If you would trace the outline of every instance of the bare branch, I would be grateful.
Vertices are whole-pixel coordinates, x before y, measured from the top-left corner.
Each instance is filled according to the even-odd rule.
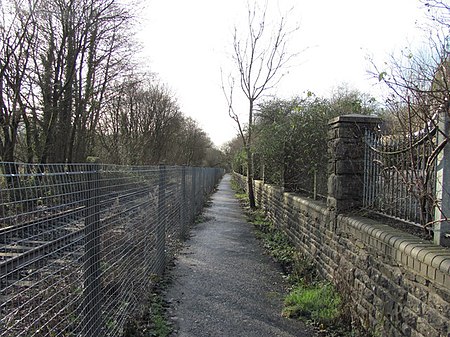
[[[223,72],[221,69],[221,87],[227,102],[228,106],[228,113],[230,117],[231,118],[235,121],[238,127],[238,130],[243,142],[244,146],[246,146],[247,142],[244,131],[240,122],[239,116],[235,113],[233,104],[233,100],[235,81],[231,76],[232,75],[228,76],[228,84],[229,92],[227,93],[224,83],[223,78]]]
[[[266,91],[274,87],[283,77],[283,69],[296,54],[288,54],[287,47],[289,37],[299,28],[289,31],[286,24],[285,17],[281,17],[274,31],[270,31],[266,16],[268,7],[267,0],[262,8],[257,7],[256,0],[253,5],[247,4],[247,25],[245,38],[239,38],[236,26],[233,35],[233,57],[239,78],[240,87],[248,102],[248,121],[245,128],[233,108],[234,80],[228,83],[229,90],[225,89],[222,76],[222,89],[227,101],[229,115],[237,124],[243,142],[247,157],[248,192],[249,192],[250,205],[253,209],[255,203],[251,178],[253,173],[252,156],[252,133],[254,120],[253,116],[257,101]]]

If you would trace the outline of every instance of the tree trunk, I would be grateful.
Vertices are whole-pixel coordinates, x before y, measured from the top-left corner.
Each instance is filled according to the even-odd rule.
[[[255,197],[254,193],[253,184],[253,165],[251,151],[249,147],[248,146],[246,150],[247,156],[247,186],[249,202],[249,205],[251,209],[255,209],[256,207]]]
[[[251,148],[252,142],[253,115],[254,100],[249,98],[249,116],[246,147],[247,163],[247,188],[248,192],[249,204],[251,209],[255,209],[256,207],[254,192],[253,187],[253,161]]]

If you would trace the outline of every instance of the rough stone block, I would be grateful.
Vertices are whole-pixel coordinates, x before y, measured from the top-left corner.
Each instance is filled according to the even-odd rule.
[[[425,336],[416,330],[413,329],[411,332],[411,333],[410,337],[425,337]]]
[[[436,271],[435,278],[436,283],[443,285],[445,281],[445,274],[441,272],[441,271],[437,269]]]
[[[356,177],[352,175],[331,175],[328,180],[328,191],[329,195],[339,200],[345,200],[349,199],[362,202],[362,194],[363,182],[360,176]]]
[[[337,160],[360,159],[364,158],[364,147],[362,141],[353,139],[339,138],[341,139],[336,139],[330,142],[330,145],[332,150],[330,158]]]
[[[428,305],[434,309],[442,315],[448,315],[450,312],[450,303],[442,298],[441,296],[434,292],[431,292],[428,299]]]
[[[403,266],[407,266],[408,264],[408,258],[410,257],[402,252],[401,255],[401,262]]]
[[[444,317],[441,313],[435,310],[431,309],[426,311],[426,313],[427,323],[431,325],[437,332],[442,331],[447,331],[448,327],[449,327],[448,318]]]
[[[441,337],[439,333],[439,332],[436,331],[433,326],[430,325],[425,318],[419,317],[418,316],[417,325],[417,331],[425,336],[430,337]]]
[[[411,327],[405,323],[402,323],[401,329],[403,336],[409,336],[411,335],[411,331],[412,331]]]
[[[413,261],[413,268],[416,273],[420,273],[422,266],[422,262],[419,261],[413,258],[412,257]]]
[[[420,315],[418,316],[422,315],[423,311],[423,306],[424,306],[423,302],[410,293],[407,293],[405,302],[406,308],[410,308],[407,310],[411,310],[414,314],[414,316],[411,312],[411,316],[417,317],[415,316]],[[409,323],[407,323],[411,326],[414,326]]]
[[[407,266],[412,269],[414,269],[414,265],[415,261],[411,256],[408,256]]]
[[[425,303],[428,301],[429,293],[428,288],[419,284],[414,285],[411,290],[413,295],[418,299]]]
[[[334,127],[330,128],[327,134],[329,140],[337,138],[361,138],[361,134],[358,129],[356,132],[355,129],[353,125],[349,125],[341,124],[342,125],[337,125]]]

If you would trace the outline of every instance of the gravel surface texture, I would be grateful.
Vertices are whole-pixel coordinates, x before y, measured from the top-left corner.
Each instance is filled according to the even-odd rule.
[[[280,267],[266,254],[256,239],[251,225],[247,222],[230,186],[230,176],[226,175],[221,182],[217,191],[212,197],[212,206],[207,208],[204,214],[206,221],[194,226],[190,238],[176,259],[174,268],[171,272],[172,281],[165,296],[170,305],[169,312],[175,328],[174,336],[197,337],[215,336],[219,337],[230,336],[258,337],[269,336],[317,336],[300,321],[281,317],[282,302],[286,291],[286,285],[283,280]]]

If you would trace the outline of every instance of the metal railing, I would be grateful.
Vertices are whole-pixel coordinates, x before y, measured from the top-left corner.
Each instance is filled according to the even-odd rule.
[[[327,170],[328,158],[326,153],[323,157],[323,163],[318,167],[312,163],[304,161],[299,165],[286,165],[287,167],[270,168],[269,173],[266,165],[259,163],[260,169],[254,173],[254,180],[262,180],[266,183],[284,187],[287,192],[299,193],[303,195],[307,195],[315,200],[326,200],[327,196],[327,184],[328,174]],[[245,169],[239,168],[236,173],[244,175],[248,174]]]
[[[363,203],[366,208],[377,212],[422,226],[428,225],[433,222],[435,199],[436,172],[435,157],[432,153],[436,147],[436,137],[431,133],[424,137],[413,138],[406,137],[383,136],[370,132],[366,132],[365,139],[364,188]]]
[[[219,169],[155,166],[135,167],[92,164],[50,165],[37,165],[14,163],[0,163],[0,336],[93,336],[121,336],[126,323],[144,310],[145,296],[154,284],[154,275],[161,275],[165,268],[168,254],[172,252],[178,239],[185,237],[188,226],[202,207],[206,196],[211,193],[223,172]]]

